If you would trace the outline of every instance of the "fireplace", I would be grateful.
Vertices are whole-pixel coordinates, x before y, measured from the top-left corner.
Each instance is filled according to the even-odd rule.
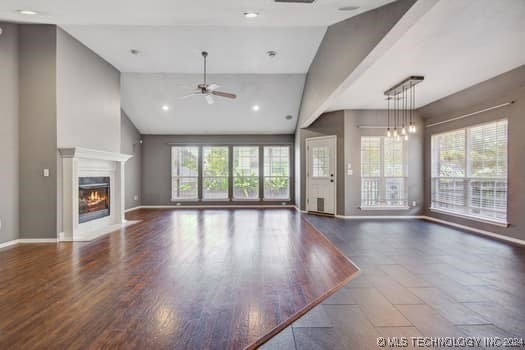
[[[82,223],[108,216],[110,215],[110,177],[79,177],[79,223]]]

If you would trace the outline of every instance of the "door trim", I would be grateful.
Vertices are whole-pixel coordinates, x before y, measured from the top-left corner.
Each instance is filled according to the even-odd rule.
[[[337,215],[337,199],[338,195],[337,188],[338,181],[337,170],[337,135],[327,135],[329,136],[311,137],[305,139],[306,160],[305,165],[306,175],[305,208],[306,212],[311,212],[308,210],[310,186],[310,178],[309,171],[310,167],[309,146],[309,141],[329,140],[333,140],[335,145],[334,150],[334,185],[335,189],[334,194],[334,216]],[[326,215],[330,215],[332,214],[326,213],[321,213]],[[312,211],[313,214],[317,212]]]

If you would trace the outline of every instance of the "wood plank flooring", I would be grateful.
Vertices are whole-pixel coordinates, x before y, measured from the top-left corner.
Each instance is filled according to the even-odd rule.
[[[361,269],[361,274],[341,289],[265,344],[261,348],[285,350],[380,349],[376,342],[378,336],[389,337],[508,337],[525,338],[525,247],[520,247],[478,236],[468,232],[422,220],[354,220],[334,219],[305,215],[305,217]]]
[[[87,243],[69,243],[13,246],[0,251],[0,349],[6,349],[134,349],[228,349],[255,348],[346,283],[358,271],[353,264],[295,211],[286,209],[262,210],[241,209],[237,210],[140,210],[129,213],[127,218],[141,222]],[[408,322],[401,316],[395,325],[404,325]]]

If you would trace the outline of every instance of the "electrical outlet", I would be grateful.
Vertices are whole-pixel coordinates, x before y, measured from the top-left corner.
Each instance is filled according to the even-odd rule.
[[[416,201],[413,201],[412,204],[413,207],[416,207],[417,204]]]
[[[136,201],[138,201],[138,195],[134,195],[133,199]]]

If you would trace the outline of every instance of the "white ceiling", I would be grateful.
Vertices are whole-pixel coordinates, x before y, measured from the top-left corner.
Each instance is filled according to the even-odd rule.
[[[210,73],[273,74],[290,73],[306,73],[315,55],[326,30],[324,27],[228,27],[180,26],[84,26],[66,25],[64,29],[113,65],[122,72],[165,73],[198,73],[203,71],[201,51],[209,51],[208,68]],[[271,59],[265,53],[270,50],[277,51],[277,56]],[[129,49],[139,49],[140,55],[132,55]]]
[[[387,107],[383,92],[410,75],[424,75],[426,80],[417,87],[417,106],[422,106],[525,64],[525,0],[496,1],[492,0],[441,0],[426,14],[388,51],[379,59],[359,78],[334,100],[329,110],[350,109],[374,109]]]
[[[183,85],[193,86],[201,82],[203,76],[192,74],[155,74],[123,73],[121,77],[121,100],[122,108],[143,134],[273,134],[294,132],[304,84],[305,74],[291,74],[282,75],[266,74],[257,75],[251,74],[216,74],[209,76],[208,81],[222,86],[219,90],[236,93],[239,98],[232,100],[216,97],[214,105],[208,105],[201,96],[187,99],[178,98],[191,91]],[[166,112],[161,109],[164,103],[171,108]],[[256,112],[251,109],[255,105],[260,105],[260,110]],[[286,120],[285,115],[293,115],[292,120]]]
[[[326,26],[393,1],[394,0],[318,0],[312,4],[294,4],[276,3],[272,0],[115,0],[1,0],[0,5],[0,19],[15,21],[27,21],[60,24],[73,24],[96,25],[104,24],[119,25],[176,25],[237,26]],[[28,9],[40,12],[40,16],[26,17],[15,12],[20,9]],[[260,12],[260,16],[252,20],[245,19],[242,14],[248,11]],[[359,10],[348,12],[337,11],[340,7],[349,5],[359,6]]]

